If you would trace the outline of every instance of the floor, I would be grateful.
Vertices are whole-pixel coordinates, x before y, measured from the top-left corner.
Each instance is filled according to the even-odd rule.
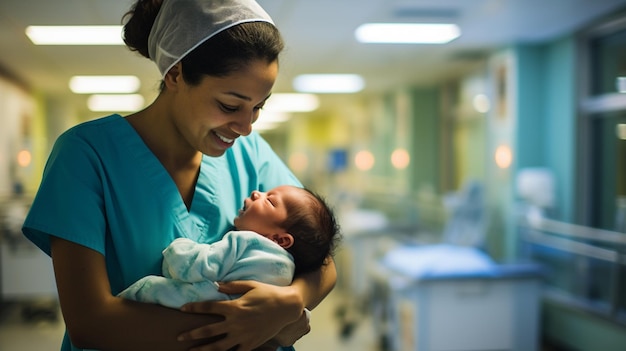
[[[4,301],[0,306],[0,350],[7,351],[59,351],[64,331],[64,326],[61,320],[56,301],[38,301],[34,303],[30,301],[26,304],[22,302],[8,302]],[[50,312],[56,310],[56,314]]]
[[[64,329],[59,313],[56,317],[50,314],[50,302],[43,301],[30,308],[24,308],[25,304],[6,302],[0,304],[0,351],[59,351]],[[337,308],[343,300],[338,292],[333,292],[314,312],[312,320],[312,331],[296,344],[298,351],[330,351],[334,350],[351,351],[377,351],[374,333],[372,333],[367,318],[361,319],[348,338],[341,338],[342,325],[337,316]]]

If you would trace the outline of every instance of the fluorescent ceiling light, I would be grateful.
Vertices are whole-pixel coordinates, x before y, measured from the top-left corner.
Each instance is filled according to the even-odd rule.
[[[270,122],[256,121],[252,126],[253,130],[255,130],[259,132],[270,130],[277,128],[280,124],[281,123],[275,122]]]
[[[277,128],[280,124],[289,120],[291,116],[289,113],[284,112],[267,110],[264,108],[260,114],[259,119],[252,124],[253,129],[259,131],[263,131]]]
[[[354,93],[362,90],[365,85],[363,78],[361,76],[354,74],[305,74],[296,77],[293,82],[294,89],[299,92],[320,93]]]
[[[418,44],[444,44],[460,36],[460,30],[458,26],[454,24],[426,23],[368,23],[360,26],[356,29],[355,34],[358,41],[365,43],[395,43]]]
[[[107,26],[28,26],[26,29],[26,34],[33,43],[37,45],[123,45],[122,32],[122,26],[116,25],[111,25]]]
[[[289,120],[291,116],[289,113],[274,111],[270,111],[264,110],[260,113],[258,121],[263,122],[279,123],[284,122]]]
[[[144,107],[144,99],[142,95],[138,94],[113,94],[103,95],[97,94],[89,97],[88,100],[88,107],[91,111],[100,112],[109,111],[113,112],[120,111],[136,111]]]
[[[79,94],[106,93],[133,93],[139,90],[140,84],[139,78],[135,76],[75,76],[70,79],[69,86],[72,92]]]
[[[289,112],[310,112],[316,110],[319,106],[319,100],[317,96],[313,94],[283,93],[275,93],[269,98],[263,108],[264,111]]]

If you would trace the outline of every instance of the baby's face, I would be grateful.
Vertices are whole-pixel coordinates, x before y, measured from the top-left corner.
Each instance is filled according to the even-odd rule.
[[[234,220],[234,226],[239,230],[248,230],[257,232],[263,235],[267,235],[284,232],[283,223],[286,221],[288,213],[287,208],[293,206],[305,206],[305,191],[296,187],[290,186],[279,186],[265,193],[257,191],[253,191],[250,196],[244,200],[243,208],[239,210],[239,214]]]

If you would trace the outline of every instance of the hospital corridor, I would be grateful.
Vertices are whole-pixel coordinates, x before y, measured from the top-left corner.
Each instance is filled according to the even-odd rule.
[[[311,313],[311,331],[293,346],[298,351],[626,351],[626,0],[0,0],[0,351],[68,351],[96,345],[102,349],[159,342],[158,349],[180,348],[172,333],[195,318],[141,302],[136,304],[112,298],[148,276],[183,291],[191,283],[215,288],[220,277],[183,283],[166,266],[165,249],[181,237],[195,244],[221,244],[229,254],[241,246],[220,240],[238,227],[245,215],[256,214],[260,237],[239,241],[254,248],[287,284],[309,257],[316,272],[331,252],[337,275],[333,290]],[[322,269],[321,280],[306,280],[308,290],[261,285],[255,292],[272,302],[256,304],[256,322],[280,321],[273,312],[290,310],[295,290],[302,300],[314,301],[330,274]],[[59,303],[59,283],[68,321],[92,322],[102,328],[81,328],[70,342]],[[273,190],[288,184],[311,191],[298,196]],[[226,260],[245,265],[244,261],[227,256],[211,264],[225,275]],[[272,279],[275,273],[249,264],[257,277]],[[255,313],[236,311],[238,322]],[[54,252],[58,283],[49,253]],[[136,334],[125,334],[132,320]]]

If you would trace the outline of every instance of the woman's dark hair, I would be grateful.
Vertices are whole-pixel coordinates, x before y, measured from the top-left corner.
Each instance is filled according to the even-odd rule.
[[[187,55],[181,60],[182,64],[183,77],[188,84],[195,85],[199,84],[204,75],[219,77],[226,76],[254,60],[264,60],[269,63],[278,60],[278,56],[285,46],[280,33],[276,27],[270,23],[260,21],[242,23],[225,30],[210,38]],[[148,50],[148,37],[163,0],[139,0],[134,5],[123,17],[124,25],[124,40],[129,49],[137,52],[146,58],[150,58]]]
[[[304,189],[308,194],[309,203],[308,206],[301,206],[294,208],[292,206],[288,208],[288,218],[283,226],[286,231],[294,236],[294,243],[291,247],[287,249],[294,257],[296,274],[311,272],[326,264],[328,258],[333,256],[336,247],[340,239],[339,228],[332,210],[321,196],[306,188]]]

